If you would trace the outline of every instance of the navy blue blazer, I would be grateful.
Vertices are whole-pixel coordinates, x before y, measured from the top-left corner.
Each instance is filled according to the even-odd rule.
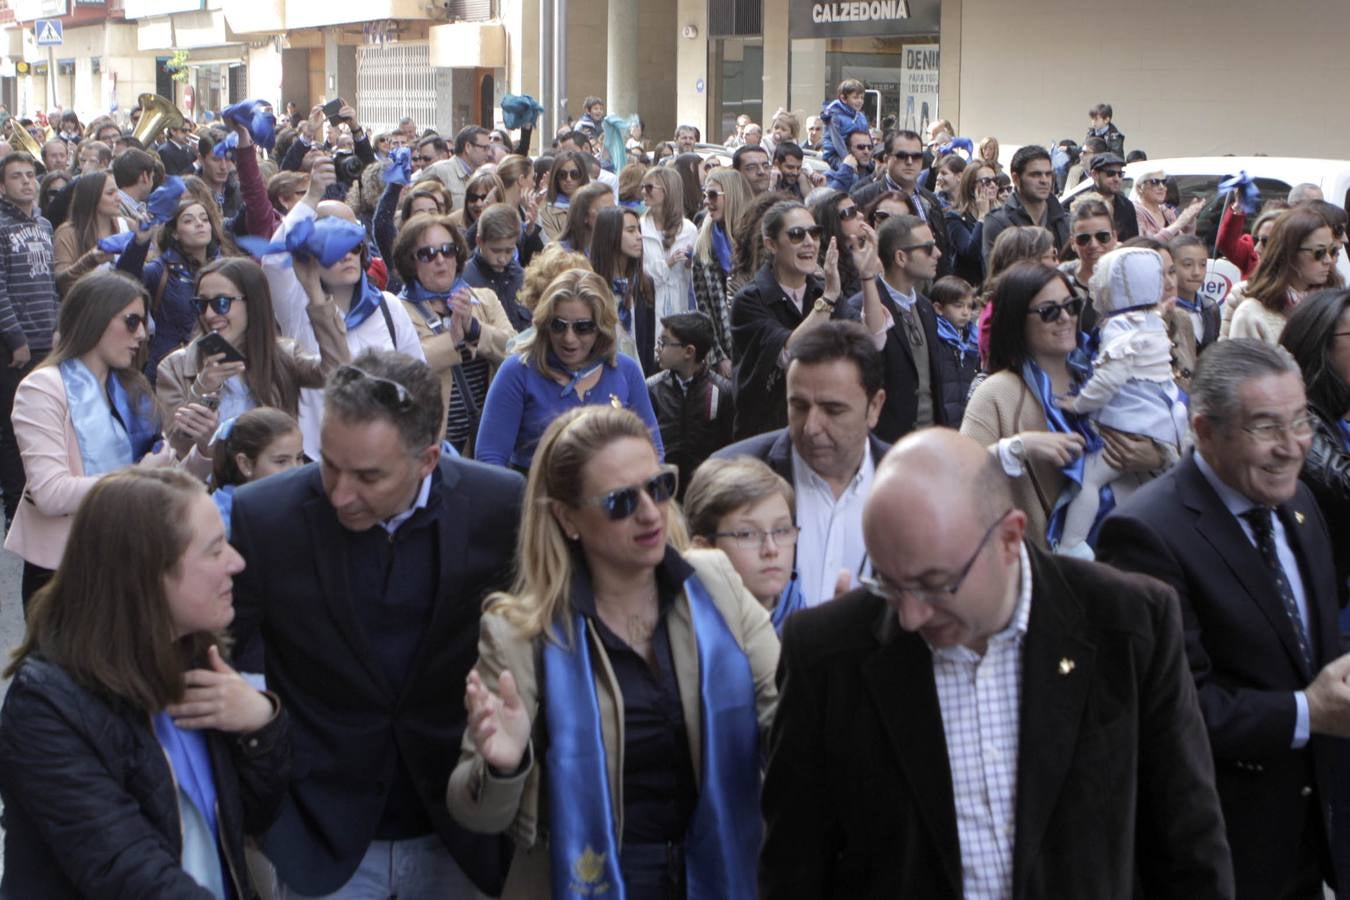
[[[438,590],[431,619],[401,692],[394,689],[376,658],[348,591],[345,535],[323,488],[317,463],[238,488],[232,514],[232,541],[248,565],[236,578],[234,634],[241,657],[256,659],[260,642],[269,689],[279,693],[292,720],[295,773],[277,819],[263,843],[283,882],[305,895],[334,892],[352,876],[373,838],[401,757],[431,822],[460,867],[486,895],[499,894],[510,855],[506,837],[470,834],[452,821],[444,799],[449,775],[457,759],[466,719],[461,687],[477,658],[480,610],[485,595],[509,585],[524,479],[510,470],[442,455],[437,490]]]

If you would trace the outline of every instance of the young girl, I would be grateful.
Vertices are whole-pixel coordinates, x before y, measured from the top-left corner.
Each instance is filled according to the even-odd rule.
[[[1159,253],[1145,248],[1123,248],[1109,252],[1097,261],[1090,286],[1100,320],[1100,350],[1094,362],[1094,373],[1076,395],[1059,400],[1060,407],[1078,413],[1091,413],[1099,428],[1104,426],[1123,433],[1148,437],[1173,461],[1181,455],[1188,436],[1186,417],[1172,376],[1171,343],[1158,307],[1164,295],[1165,266]],[[1084,459],[1080,489],[1068,501],[1065,525],[1057,551],[1063,554],[1092,559],[1093,553],[1087,542],[1108,504],[1108,490],[1115,503],[1121,501],[1137,485],[1108,463],[1099,441],[1095,447],[1090,443]]]
[[[653,284],[644,271],[643,244],[639,215],[633,210],[624,208],[610,208],[601,211],[597,218],[589,254],[593,270],[608,282],[618,305],[618,314],[621,327],[620,350],[632,356],[640,362],[646,375],[654,374],[659,368],[655,356],[656,328]]]
[[[222,423],[212,439],[213,451],[213,491],[211,496],[220,512],[228,536],[230,530],[233,494],[236,487],[304,464],[301,434],[297,420],[289,414],[273,407],[258,407]]]
[[[930,299],[937,314],[937,335],[940,343],[938,361],[942,387],[942,401],[947,423],[960,424],[972,382],[979,369],[980,356],[973,319],[975,315],[975,288],[968,282],[956,276],[946,276],[936,282],[930,292]]]

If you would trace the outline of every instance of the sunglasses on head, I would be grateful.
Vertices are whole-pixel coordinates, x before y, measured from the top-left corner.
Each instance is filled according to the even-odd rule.
[[[1092,233],[1080,233],[1073,236],[1074,242],[1081,247],[1085,247],[1094,239],[1100,244],[1104,246],[1112,240],[1113,236],[1111,232],[1107,231],[1099,231]]]
[[[797,226],[786,229],[784,233],[788,240],[794,244],[800,244],[808,235],[813,239],[818,240],[821,236],[824,230],[818,225],[813,225],[808,227],[802,226]]]
[[[146,326],[148,319],[145,315],[133,313],[122,316],[122,320],[129,334],[134,335],[138,333],[142,327]]]
[[[861,212],[860,208],[854,204],[847,207],[838,208],[838,215],[841,221],[849,221],[857,217]]]
[[[915,153],[898,151],[891,154],[893,159],[909,163],[921,162],[923,159],[923,152]]]
[[[1058,304],[1050,304],[1027,310],[1028,315],[1034,314],[1039,316],[1043,323],[1053,323],[1058,321],[1063,313],[1067,312],[1070,316],[1075,318],[1079,316],[1084,306],[1084,301],[1080,298],[1074,298]]]
[[[550,331],[555,335],[563,336],[569,329],[575,334],[580,337],[592,335],[597,331],[597,325],[593,319],[580,319],[571,321],[561,318],[553,318],[550,323]]]
[[[618,521],[631,517],[639,508],[641,501],[641,494],[645,493],[657,504],[662,504],[672,500],[678,487],[678,473],[674,466],[664,466],[658,474],[643,484],[619,488],[599,497],[589,498],[582,501],[586,505],[596,506],[604,510],[611,521]]]
[[[233,303],[243,300],[245,298],[221,294],[213,297],[195,296],[191,299],[192,305],[198,316],[204,315],[208,309],[221,316],[227,316]]]
[[[414,402],[411,394],[406,387],[396,381],[372,374],[352,365],[344,365],[337,369],[332,378],[332,386],[342,387],[358,381],[371,383],[374,398],[392,412],[403,413],[413,408]]]
[[[427,263],[431,262],[439,256],[450,258],[456,257],[456,246],[451,241],[438,245],[434,245],[418,248],[413,252],[417,261]]]

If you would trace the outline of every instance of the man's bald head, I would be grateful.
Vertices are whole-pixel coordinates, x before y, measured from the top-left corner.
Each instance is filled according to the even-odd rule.
[[[319,202],[315,208],[316,218],[337,217],[359,224],[354,211],[345,202],[338,200],[324,200]]]

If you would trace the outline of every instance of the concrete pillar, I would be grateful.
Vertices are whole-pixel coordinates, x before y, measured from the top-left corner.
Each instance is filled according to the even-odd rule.
[[[338,39],[339,29],[329,28],[323,31],[324,51],[324,101],[341,97],[354,106],[356,102],[357,80],[356,51],[355,47],[342,45]]]
[[[677,26],[681,32],[676,51],[676,124],[694,125],[708,140],[708,68],[707,3],[703,0],[677,0]],[[649,140],[667,139],[667,135],[654,135]],[[687,38],[684,30],[690,28]]]
[[[641,75],[639,64],[639,0],[609,0],[609,12],[607,34],[606,109],[610,115],[628,116],[639,112],[639,87]]]

